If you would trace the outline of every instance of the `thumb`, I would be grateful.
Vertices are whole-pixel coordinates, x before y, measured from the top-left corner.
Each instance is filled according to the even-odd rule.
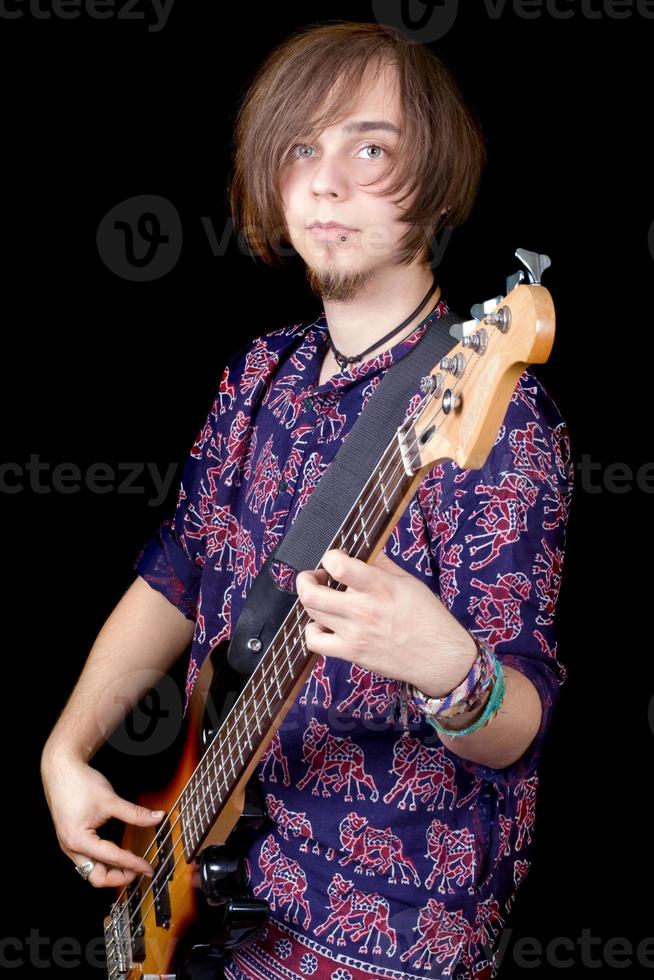
[[[385,569],[383,570],[400,575],[406,575],[405,571],[382,550],[377,555],[374,563]]]
[[[111,812],[113,816],[128,824],[145,827],[154,825],[160,821],[165,814],[165,810],[152,810],[146,807],[132,803],[118,796],[116,796],[111,807]]]

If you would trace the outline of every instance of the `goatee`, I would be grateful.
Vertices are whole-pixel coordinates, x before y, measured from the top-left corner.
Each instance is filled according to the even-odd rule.
[[[352,271],[336,269],[315,269],[305,264],[305,273],[310,289],[324,301],[336,301],[345,302],[354,299],[372,278],[373,274],[371,270],[361,271]]]

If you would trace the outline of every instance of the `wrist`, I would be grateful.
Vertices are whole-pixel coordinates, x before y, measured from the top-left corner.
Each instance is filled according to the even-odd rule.
[[[437,682],[426,676],[422,682],[414,684],[417,689],[428,698],[441,699],[457,688],[468,675],[479,653],[478,647],[473,636],[466,630],[466,636],[458,647],[451,651],[448,660],[448,665],[446,674],[441,668],[439,678]]]
[[[87,765],[89,760],[86,753],[82,751],[79,747],[72,746],[68,743],[55,739],[50,738],[45,744],[42,751],[40,764],[41,772],[48,772],[55,768],[66,767],[78,765]]]
[[[499,665],[491,648],[486,644],[470,634],[476,652],[468,672],[456,687],[440,697],[430,697],[413,685],[412,690],[412,697],[419,709],[432,723],[438,729],[442,720],[445,731],[462,734],[479,718],[482,725],[486,716],[486,710],[498,677]],[[456,724],[452,729],[448,729],[448,721],[456,717]]]
[[[448,729],[454,732],[464,729],[473,724],[481,717],[485,710],[492,693],[493,689],[492,685],[482,693],[481,700],[471,709],[457,714],[439,718],[439,723],[443,728]]]

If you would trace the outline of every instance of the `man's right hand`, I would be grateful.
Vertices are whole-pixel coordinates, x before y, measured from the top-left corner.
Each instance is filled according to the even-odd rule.
[[[95,864],[87,880],[95,887],[121,887],[129,883],[139,874],[153,875],[153,867],[142,858],[99,836],[96,830],[112,817],[139,827],[156,826],[164,815],[164,811],[155,812],[132,803],[118,796],[107,779],[97,770],[79,759],[73,759],[52,753],[44,753],[41,762],[41,774],[45,793],[61,849],[78,866],[91,859]]]

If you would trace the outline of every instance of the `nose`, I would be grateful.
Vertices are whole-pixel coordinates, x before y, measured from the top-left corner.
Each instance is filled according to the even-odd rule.
[[[310,183],[310,190],[317,196],[327,196],[341,198],[347,194],[347,184],[344,171],[335,159],[325,155],[318,161],[312,171]]]

